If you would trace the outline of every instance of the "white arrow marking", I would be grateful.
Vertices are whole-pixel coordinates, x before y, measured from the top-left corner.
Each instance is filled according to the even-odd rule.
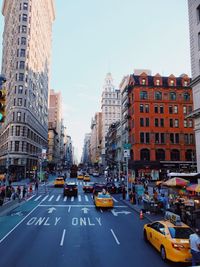
[[[48,213],[51,213],[55,210],[57,209],[53,207],[52,207],[48,209]]]
[[[117,211],[113,209],[112,211],[111,209],[111,211],[114,216],[118,216],[118,214],[125,214],[126,215],[132,213],[128,211],[121,211],[117,212]]]
[[[85,207],[85,208],[80,209],[83,210],[83,213],[86,214],[88,213],[89,209]]]

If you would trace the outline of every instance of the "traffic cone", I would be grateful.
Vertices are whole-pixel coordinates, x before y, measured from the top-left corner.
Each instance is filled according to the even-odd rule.
[[[140,219],[144,219],[143,212],[141,209],[140,214]]]

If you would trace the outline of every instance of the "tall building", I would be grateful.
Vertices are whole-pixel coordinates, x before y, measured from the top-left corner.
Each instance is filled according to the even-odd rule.
[[[96,114],[95,112],[95,116],[92,120],[91,125],[91,136],[90,143],[91,159],[91,163],[94,164],[101,164],[101,157],[100,153],[101,151],[102,133],[102,114],[101,112],[97,112]]]
[[[151,76],[144,72],[139,75],[134,74],[130,76],[128,87],[128,101],[129,105],[128,112],[129,143],[131,144],[131,158],[129,162],[129,166],[135,173],[137,177],[147,175],[157,180],[158,176],[166,177],[167,173],[171,171],[177,172],[181,172],[185,171],[190,172],[194,171],[196,166],[195,155],[195,145],[193,125],[193,119],[185,117],[191,112],[193,108],[192,90],[189,84],[191,79],[185,74],[178,77],[171,75],[168,77],[164,77],[158,74]]]
[[[114,88],[113,81],[111,73],[106,74],[105,82],[103,88],[101,103],[102,119],[102,133],[101,154],[101,161],[104,166],[105,164],[105,138],[108,131],[109,125],[121,119],[121,97],[120,90]]]
[[[90,153],[90,147],[91,133],[86,133],[84,138],[84,142],[83,149],[82,158],[81,162],[85,165],[86,165],[86,166],[90,164],[91,160]]]
[[[197,167],[197,171],[200,172],[200,52],[199,54],[200,46],[200,0],[188,0],[189,16],[189,20],[190,42],[191,61],[192,75],[192,80],[191,84],[193,92],[193,111],[190,115],[190,117],[194,118],[194,125],[196,144],[196,149]]]
[[[52,37],[52,24],[55,18],[54,0],[11,0],[4,0],[2,10],[5,21],[3,39],[2,74],[4,74],[7,80],[6,119],[1,131],[0,144],[0,164],[3,170],[6,166],[9,171],[21,176],[26,175],[26,171],[30,171],[36,167],[43,147],[47,148],[48,120],[48,98],[50,75],[51,45]],[[5,162],[9,163],[9,167]]]

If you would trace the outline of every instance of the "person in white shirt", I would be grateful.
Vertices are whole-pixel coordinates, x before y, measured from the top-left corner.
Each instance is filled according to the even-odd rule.
[[[200,263],[200,232],[198,228],[197,230],[196,228],[195,233],[191,234],[189,238],[190,246],[192,257],[192,266],[196,266],[196,264]]]

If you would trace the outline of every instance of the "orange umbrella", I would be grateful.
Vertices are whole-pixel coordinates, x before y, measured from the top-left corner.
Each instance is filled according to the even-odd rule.
[[[173,177],[175,178],[172,178],[163,183],[163,185],[171,186],[175,186],[173,187],[178,186],[183,187],[189,184],[189,181],[182,178],[177,177]]]
[[[186,190],[196,192],[200,192],[200,184],[193,184],[189,186],[186,188]]]

